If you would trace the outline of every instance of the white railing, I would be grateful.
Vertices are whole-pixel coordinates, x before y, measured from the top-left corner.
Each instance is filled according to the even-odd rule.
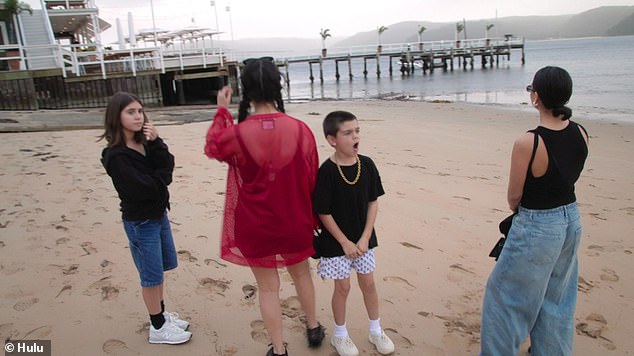
[[[206,69],[209,65],[218,65],[222,68],[225,63],[224,52],[218,48],[182,49],[166,50],[160,47],[136,48],[117,50],[100,50],[96,48],[86,49],[86,45],[52,45],[22,46],[15,44],[13,45],[0,45],[0,52],[4,52],[4,56],[0,56],[0,63],[6,61],[12,64],[8,66],[10,70],[25,69],[34,69],[29,67],[28,61],[32,59],[53,58],[62,72],[63,77],[73,74],[75,76],[80,76],[100,74],[105,80],[109,74],[118,73],[130,73],[135,77],[139,71],[152,71],[159,70],[164,74],[166,69],[177,68],[183,69],[188,66],[201,66]],[[52,55],[33,55],[34,49],[50,48]],[[13,64],[19,63],[19,69]]]

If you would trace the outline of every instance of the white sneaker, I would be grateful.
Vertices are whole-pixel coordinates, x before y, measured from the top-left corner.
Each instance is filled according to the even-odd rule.
[[[187,330],[189,326],[189,322],[185,320],[179,318],[179,314],[175,312],[168,312],[166,310],[163,314],[166,321],[166,322],[170,322],[176,326],[183,330]]]
[[[358,356],[359,352],[356,346],[350,338],[349,336],[342,337],[338,337],[333,335],[331,339],[331,345],[334,346],[337,352],[341,356]]]
[[[374,344],[378,352],[383,355],[391,354],[395,351],[395,347],[391,339],[386,335],[384,331],[383,331],[378,335],[369,334],[369,341]]]
[[[192,332],[185,331],[170,322],[166,321],[163,326],[159,330],[155,329],[153,325],[150,325],[149,338],[149,343],[164,344],[180,344],[189,341],[192,336]]]

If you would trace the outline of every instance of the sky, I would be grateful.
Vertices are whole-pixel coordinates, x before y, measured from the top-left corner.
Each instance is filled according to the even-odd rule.
[[[101,17],[113,26],[102,35],[104,43],[117,41],[116,18],[120,19],[125,37],[128,35],[128,12],[132,13],[135,31],[152,28],[152,7],[157,28],[168,30],[182,29],[193,25],[223,32],[218,38],[222,40],[279,37],[292,37],[320,39],[319,33],[322,28],[330,29],[331,41],[336,41],[352,35],[403,21],[454,22],[462,20],[492,19],[496,17],[521,16],[544,16],[580,13],[601,6],[634,6],[634,0],[451,0],[447,1],[413,0],[370,1],[366,0],[214,0],[95,0]],[[21,0],[37,8],[41,8],[39,0]]]

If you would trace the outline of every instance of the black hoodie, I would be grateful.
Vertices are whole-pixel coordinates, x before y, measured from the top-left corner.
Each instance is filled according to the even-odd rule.
[[[168,146],[159,138],[145,144],[146,156],[126,146],[108,147],[103,150],[101,161],[107,173],[111,178],[121,200],[120,205],[123,220],[130,221],[161,218],[169,206],[169,193],[167,187],[172,181],[172,175],[174,167],[174,157],[168,150]]]

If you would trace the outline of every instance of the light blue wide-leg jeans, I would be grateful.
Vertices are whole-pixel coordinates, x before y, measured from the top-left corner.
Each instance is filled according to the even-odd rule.
[[[581,227],[579,213],[576,203],[546,210],[531,210],[520,207],[514,219],[500,257],[488,279],[482,309],[481,340],[481,356],[511,356],[516,355],[522,342],[531,335],[531,356],[543,356],[572,355],[574,328],[574,312],[576,304],[578,267],[577,260],[577,252],[581,235]]]

